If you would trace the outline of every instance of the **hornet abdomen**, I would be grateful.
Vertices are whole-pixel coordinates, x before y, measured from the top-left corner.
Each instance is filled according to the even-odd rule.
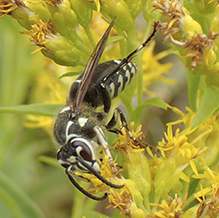
[[[126,88],[128,84],[130,84],[137,71],[137,67],[134,63],[130,61],[121,67],[121,60],[112,60],[99,64],[96,69],[91,80],[89,87],[85,96],[84,101],[90,105],[94,108],[104,105],[104,111],[107,112],[109,111],[111,104],[111,99],[116,97]],[[83,76],[83,72],[75,81],[71,86],[69,94],[69,103],[73,102],[77,92],[79,84]]]

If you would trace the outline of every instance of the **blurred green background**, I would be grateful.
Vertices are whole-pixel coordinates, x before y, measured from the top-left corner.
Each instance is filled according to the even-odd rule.
[[[70,217],[72,202],[72,197],[74,190],[65,175],[64,170],[60,167],[56,167],[43,163],[38,157],[47,155],[56,158],[56,149],[53,142],[47,133],[41,129],[30,129],[23,127],[26,120],[25,115],[0,113],[0,213],[0,217],[8,218],[17,217],[27,218],[40,217]],[[0,106],[12,106],[33,103],[42,102],[48,97],[49,93],[44,90],[43,94],[36,95],[37,89],[35,86],[35,80],[44,72],[47,60],[42,56],[40,52],[32,55],[30,54],[34,49],[28,39],[28,36],[20,34],[20,31],[25,31],[15,21],[6,15],[0,22]]]

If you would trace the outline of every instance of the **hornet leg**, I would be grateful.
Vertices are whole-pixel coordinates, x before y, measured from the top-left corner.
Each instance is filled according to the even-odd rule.
[[[113,115],[111,119],[107,125],[106,126],[107,130],[114,133],[121,134],[122,136],[122,134],[121,130],[120,130],[116,128],[112,128],[117,124],[118,118],[118,116],[122,125],[122,128],[126,128],[125,129],[129,136],[135,143],[141,147],[145,147],[144,143],[138,141],[132,134],[128,127],[128,125],[124,115],[121,109],[117,108],[114,111]]]

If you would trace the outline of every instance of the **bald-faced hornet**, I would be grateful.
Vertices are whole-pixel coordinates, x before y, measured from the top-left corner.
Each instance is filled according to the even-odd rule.
[[[121,133],[120,129],[113,129],[117,122],[117,117],[119,117],[123,127],[125,127],[130,137],[135,140],[128,128],[125,118],[122,112],[119,108],[115,109],[113,116],[110,121],[106,125],[106,115],[109,111],[111,106],[111,99],[117,97],[119,93],[123,91],[130,82],[131,82],[137,71],[137,67],[131,60],[138,51],[145,47],[155,34],[157,30],[157,23],[154,24],[154,30],[148,39],[141,45],[124,59],[118,60],[113,60],[98,64],[103,51],[111,29],[113,26],[114,20],[113,20],[96,46],[86,65],[84,72],[77,78],[71,86],[66,106],[58,114],[54,127],[54,136],[60,147],[57,153],[58,162],[65,168],[65,171],[73,185],[85,195],[95,200],[102,200],[106,198],[107,194],[102,197],[97,197],[91,194],[84,189],[75,181],[73,171],[76,171],[94,174],[97,178],[107,185],[118,189],[124,187],[123,185],[117,185],[110,182],[103,177],[99,172],[100,168],[98,161],[98,153],[100,148],[103,147],[106,153],[109,158],[109,162],[112,166],[112,170],[116,171],[110,151],[105,136],[104,131],[108,130],[112,132]],[[97,106],[104,106],[104,112],[96,112]]]

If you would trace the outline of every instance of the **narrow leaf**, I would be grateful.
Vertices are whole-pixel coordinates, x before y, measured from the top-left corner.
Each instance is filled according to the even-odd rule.
[[[45,217],[41,210],[40,209],[32,199],[23,192],[17,185],[17,184],[8,177],[2,172],[0,172],[0,187],[4,190],[4,194],[3,196],[1,191],[0,196],[1,200],[5,202],[9,208],[16,205],[16,208],[11,209],[11,213],[12,211],[16,217],[20,217],[21,212],[22,213],[22,217],[25,218],[30,218],[28,217],[35,218],[43,218]],[[8,199],[3,198],[7,192]]]
[[[197,126],[201,124],[209,118],[215,111],[219,106],[219,88],[215,86],[206,86],[203,91],[203,94],[201,98],[200,104],[197,110],[191,127],[192,129],[197,127]]]
[[[114,42],[124,39],[124,37],[122,36],[112,36],[114,37],[110,37],[107,41],[107,45],[109,45]]]
[[[0,113],[8,113],[25,114],[30,114],[35,115],[48,116],[52,117],[56,116],[58,112],[63,106],[64,105],[58,104],[31,104],[27,105],[22,105],[6,107],[0,107]]]
[[[167,110],[167,104],[161,99],[157,97],[155,97],[153,98],[147,99],[142,105],[135,109],[135,111],[139,111],[137,110],[144,108],[148,106],[153,106],[161,108]]]
[[[75,72],[68,72],[63,74],[58,78],[60,79],[66,77],[70,77],[79,75],[83,73],[83,71],[79,71]]]
[[[131,113],[135,116],[131,118],[133,119],[131,120],[134,120],[137,124],[140,120],[140,119],[142,112],[143,109],[148,106],[153,106],[161,108],[167,110],[167,105],[162,99],[155,97],[156,98],[151,98],[146,100],[145,102],[135,109],[133,113]]]

